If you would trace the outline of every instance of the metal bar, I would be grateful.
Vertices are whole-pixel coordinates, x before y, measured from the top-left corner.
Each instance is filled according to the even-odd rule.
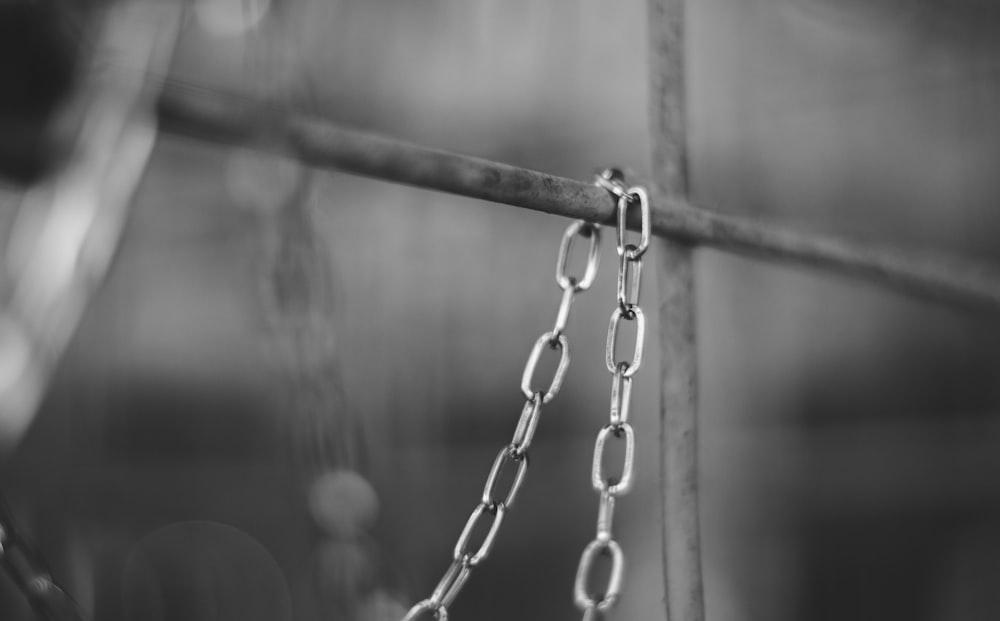
[[[170,81],[165,85],[159,108],[163,130],[218,142],[287,153],[314,167],[332,169],[594,222],[612,223],[615,210],[603,190],[584,182],[477,158],[442,151],[360,131],[343,128],[321,119],[270,109],[241,98]],[[881,285],[925,299],[1000,314],[1000,271],[989,266],[870,246],[830,237],[800,233],[743,218],[714,213],[668,195],[653,203],[653,231],[657,235],[740,254],[812,267]]]
[[[660,469],[662,553],[665,614],[668,621],[703,621],[705,617],[702,578],[698,489],[697,360],[693,245],[663,237],[654,247],[660,298]],[[650,93],[649,108],[654,196],[683,202],[687,200],[688,186],[685,121],[684,24],[684,0],[648,0]]]

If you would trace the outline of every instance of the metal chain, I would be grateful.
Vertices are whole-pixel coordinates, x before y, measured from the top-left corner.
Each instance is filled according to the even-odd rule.
[[[78,606],[61,587],[56,584],[40,555],[25,537],[16,530],[13,521],[1,499],[0,502],[0,564],[15,584],[24,594],[34,609],[44,618],[54,621],[81,621],[85,618]]]
[[[452,563],[429,597],[413,606],[402,621],[412,621],[429,612],[439,621],[447,621],[449,608],[468,580],[472,570],[489,556],[505,516],[515,501],[524,481],[529,463],[528,452],[539,421],[542,405],[549,403],[558,393],[570,362],[569,346],[565,331],[568,323],[570,308],[576,294],[589,289],[595,279],[599,264],[600,226],[582,221],[574,221],[563,234],[556,264],[556,281],[563,293],[553,328],[540,336],[531,350],[522,375],[521,390],[526,400],[510,443],[498,451],[484,486],[482,496],[465,525],[454,548]],[[537,364],[546,349],[559,351],[560,359],[548,387],[543,391],[534,384],[534,377]],[[581,277],[571,276],[567,271],[571,246],[579,236],[589,240],[585,269]],[[489,530],[474,552],[470,545],[473,531],[480,520],[490,518]],[[496,494],[500,475],[507,464],[517,468],[506,494]]]
[[[599,496],[596,536],[584,549],[577,570],[574,588],[574,602],[582,612],[584,621],[592,621],[614,606],[621,593],[624,575],[624,552],[613,536],[613,519],[617,498],[629,492],[634,482],[635,433],[628,421],[633,379],[641,367],[645,338],[645,317],[639,305],[643,255],[648,248],[650,237],[650,212],[648,196],[644,188],[626,186],[619,171],[608,169],[598,175],[595,184],[606,189],[617,199],[617,251],[618,257],[617,304],[611,315],[606,345],[606,365],[612,376],[612,381],[609,423],[601,428],[596,438],[591,473],[592,486]],[[631,361],[618,361],[615,352],[621,321],[636,321],[636,337]],[[607,475],[604,466],[604,452],[608,442],[622,439],[625,444],[622,470],[618,477]],[[601,592],[591,592],[589,583],[599,556],[610,557],[611,567],[606,588]],[[638,206],[641,214],[641,233],[638,244],[628,243],[626,224],[628,209],[632,205]]]

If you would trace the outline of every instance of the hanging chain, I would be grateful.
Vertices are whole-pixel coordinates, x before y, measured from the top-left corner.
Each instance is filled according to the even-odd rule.
[[[15,529],[12,518],[0,499],[0,564],[14,583],[24,594],[30,603],[44,618],[54,621],[81,621],[84,617],[76,603],[55,582],[40,555],[25,537]]]
[[[650,237],[650,212],[648,196],[643,187],[626,187],[619,171],[608,169],[599,175],[595,183],[609,191],[617,200],[617,251],[618,257],[617,304],[611,315],[606,346],[606,365],[612,377],[609,423],[601,428],[596,438],[591,473],[592,487],[599,496],[596,536],[584,549],[577,570],[574,588],[574,602],[582,612],[584,621],[592,621],[614,606],[621,592],[624,574],[624,552],[613,536],[612,530],[616,499],[630,491],[634,480],[635,432],[628,422],[633,378],[641,367],[645,336],[645,317],[639,303],[643,256],[648,248]],[[636,337],[631,361],[617,361],[615,350],[621,321],[636,322]],[[604,469],[604,452],[608,442],[624,441],[624,462],[619,476],[609,476]],[[599,556],[610,557],[611,567],[606,588],[601,592],[591,592],[589,583]],[[628,208],[637,205],[641,213],[641,233],[638,244],[628,243],[626,224]]]
[[[598,270],[600,242],[600,226],[576,220],[566,230],[561,240],[556,267],[556,281],[563,293],[553,328],[539,337],[532,348],[522,375],[521,390],[526,400],[510,443],[498,451],[486,481],[482,496],[465,525],[453,550],[453,561],[429,598],[414,605],[402,621],[412,621],[425,613],[431,613],[439,621],[447,621],[449,608],[468,580],[473,569],[488,557],[507,512],[513,505],[524,481],[529,462],[528,451],[538,425],[542,406],[550,402],[558,393],[570,362],[569,344],[565,333],[571,308],[575,295],[590,288]],[[535,368],[546,349],[559,352],[560,359],[548,387],[543,391],[534,384]],[[567,273],[571,245],[578,236],[590,241],[583,275],[578,278]],[[508,463],[517,469],[505,495],[496,493],[501,472]],[[489,530],[474,552],[470,545],[473,531],[479,522],[488,518],[490,522]]]

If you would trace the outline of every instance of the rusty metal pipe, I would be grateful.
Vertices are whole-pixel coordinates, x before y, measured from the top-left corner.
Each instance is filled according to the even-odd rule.
[[[223,143],[286,153],[314,167],[331,169],[594,222],[612,223],[616,209],[605,191],[588,183],[478,158],[452,153],[339,126],[323,119],[273,110],[242,98],[168,81],[158,104],[162,130]],[[675,198],[661,196],[653,205],[653,234],[688,243],[760,258],[806,266],[876,284],[928,300],[1000,314],[1000,270],[988,266],[867,245],[831,237],[796,232],[754,220],[715,213]]]

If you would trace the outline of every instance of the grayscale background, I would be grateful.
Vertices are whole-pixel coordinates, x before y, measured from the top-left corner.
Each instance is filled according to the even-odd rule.
[[[564,219],[336,173],[309,171],[276,157],[160,134],[109,278],[91,305],[32,425],[16,447],[0,456],[0,489],[68,592],[98,621],[392,621],[435,588],[495,455],[518,422],[522,366],[537,336],[549,328],[560,299],[553,270]],[[990,621],[1000,618],[1000,326],[995,318],[917,301],[839,278],[700,250],[696,260],[703,546],[707,617],[712,621]],[[997,264],[1000,260],[1000,5],[986,0],[702,0],[688,3],[688,130],[694,203],[797,228]],[[550,0],[194,0],[171,63],[170,79],[264,100],[360,129],[583,180],[612,163],[648,176],[646,18],[644,1]],[[577,619],[571,591],[580,551],[591,538],[597,503],[589,482],[593,438],[606,415],[610,385],[602,351],[614,293],[614,252],[606,235],[599,280],[575,304],[569,332],[574,357],[562,392],[543,413],[526,485],[492,552],[449,612],[457,620]],[[30,145],[46,104],[86,82],[71,60],[86,46],[104,2],[0,1],[0,26],[8,29],[0,93],[30,93],[0,119],[0,143]],[[618,506],[616,529],[627,557],[626,590],[612,619],[662,619],[656,460],[658,430],[655,338],[651,337],[649,369],[636,378],[632,420],[638,436],[638,485]],[[7,148],[0,185],[1,224],[8,224],[30,179],[29,150]],[[0,619],[32,619],[21,595],[0,576]],[[44,17],[21,27],[17,4],[45,5]],[[647,276],[642,296],[655,309],[655,280]]]

